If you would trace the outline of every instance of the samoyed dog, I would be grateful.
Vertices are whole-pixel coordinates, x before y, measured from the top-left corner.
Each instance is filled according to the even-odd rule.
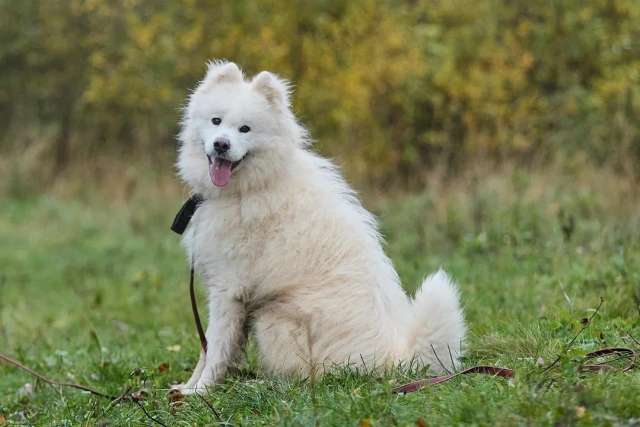
[[[206,75],[188,99],[180,137],[178,171],[185,183],[203,198],[182,240],[205,285],[208,296],[207,352],[202,352],[190,380],[176,387],[185,394],[199,392],[223,380],[226,370],[241,351],[247,334],[254,335],[264,370],[272,375],[314,375],[336,366],[350,364],[372,369],[402,362],[429,365],[435,372],[450,366],[460,357],[465,333],[465,325],[455,283],[441,270],[427,278],[412,299],[405,294],[389,258],[385,255],[374,217],[363,207],[334,164],[311,151],[307,132],[297,121],[290,107],[290,84],[266,70],[248,80],[235,63],[219,61],[210,63]]]

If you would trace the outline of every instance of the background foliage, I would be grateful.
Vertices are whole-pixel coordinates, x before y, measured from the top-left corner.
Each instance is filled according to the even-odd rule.
[[[203,73],[205,60],[224,57],[240,63],[250,75],[267,68],[291,79],[296,84],[295,109],[317,140],[321,151],[348,164],[351,178],[366,177],[376,183],[410,179],[436,163],[453,168],[478,157],[498,160],[543,161],[560,157],[576,157],[629,170],[640,160],[640,5],[636,0],[455,0],[317,1],[286,0],[221,2],[205,0],[155,2],[151,0],[72,0],[66,1],[0,0],[0,150],[58,171],[77,158],[121,157],[136,154],[168,159],[173,155],[181,103]],[[17,167],[4,165],[0,172]]]

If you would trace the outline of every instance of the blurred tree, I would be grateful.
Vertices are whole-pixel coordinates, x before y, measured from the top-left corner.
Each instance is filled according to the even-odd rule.
[[[10,152],[34,149],[59,169],[73,156],[112,155],[171,152],[184,98],[203,73],[207,59],[224,57],[239,63],[250,75],[267,68],[293,80],[296,85],[295,106],[304,123],[309,125],[322,151],[349,163],[349,175],[383,183],[399,179],[408,180],[440,160],[453,168],[476,156],[504,159],[548,158],[579,153],[597,163],[611,162],[619,166],[640,163],[640,4],[635,0],[351,0],[283,0],[218,2],[211,0],[157,1],[147,0],[72,0],[66,1],[0,0],[0,150]]]

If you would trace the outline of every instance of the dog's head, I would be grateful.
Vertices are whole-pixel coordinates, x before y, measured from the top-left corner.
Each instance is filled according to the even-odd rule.
[[[181,144],[178,166],[181,177],[198,192],[209,193],[215,187],[221,192],[264,185],[282,173],[287,166],[287,158],[296,147],[306,143],[305,131],[296,121],[290,108],[288,83],[270,72],[263,71],[248,81],[235,63],[218,61],[210,63],[205,77],[188,100],[180,136]]]

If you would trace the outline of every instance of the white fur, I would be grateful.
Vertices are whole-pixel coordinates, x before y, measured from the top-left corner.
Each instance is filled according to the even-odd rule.
[[[180,177],[196,192],[202,193],[205,199],[184,236],[184,244],[207,288],[209,300],[208,353],[203,354],[190,380],[179,388],[185,393],[200,391],[223,379],[227,368],[241,350],[247,329],[255,335],[264,368],[269,372],[278,375],[319,373],[337,364],[351,363],[372,368],[413,360],[428,364],[437,372],[460,356],[465,327],[455,285],[442,270],[427,279],[413,301],[404,293],[392,264],[383,251],[375,220],[365,209],[333,164],[308,150],[306,131],[296,122],[289,105],[289,84],[272,74],[264,71],[248,82],[234,63],[212,62],[206,76],[189,99],[184,118],[178,165]],[[236,161],[247,155],[234,172],[228,185],[222,188],[212,185],[208,172],[207,154],[211,155],[213,140],[222,135],[231,141],[230,159]],[[223,118],[219,127],[210,123],[213,116]],[[242,124],[252,127],[249,133],[237,132]]]

